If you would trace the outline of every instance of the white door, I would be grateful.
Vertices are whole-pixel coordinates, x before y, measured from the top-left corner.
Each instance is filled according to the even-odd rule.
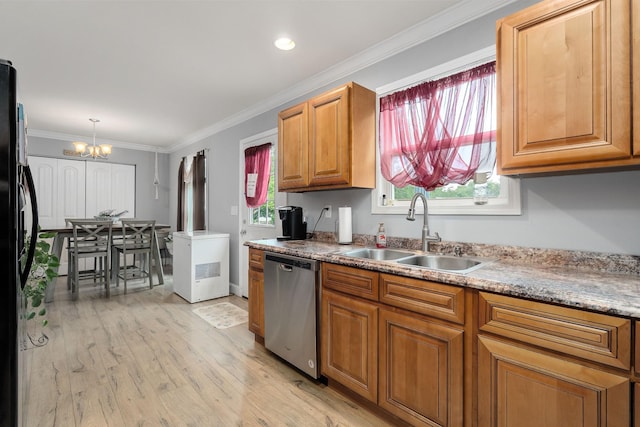
[[[105,210],[113,210],[117,213],[127,210],[127,214],[123,217],[135,217],[135,166],[131,165],[113,164],[97,162],[87,162],[86,183],[86,213],[88,217],[92,217]]]
[[[29,156],[29,162],[35,183],[40,226],[42,229],[53,228],[61,228],[66,226],[65,218],[85,218],[85,161]],[[64,276],[67,272],[67,252],[65,243],[60,260],[59,274]]]
[[[59,226],[65,226],[65,218],[85,218],[85,161],[59,159],[57,171],[57,187],[58,191],[57,204],[57,221]]]
[[[57,199],[57,159],[30,156],[28,160],[34,182],[38,208],[38,219],[42,229],[53,228],[65,225],[58,224]]]
[[[61,227],[66,226],[66,218],[86,218],[85,209],[85,161],[59,159],[57,171],[57,224]],[[59,275],[66,275],[68,271],[68,256],[67,247],[68,241],[65,240],[61,256],[59,261],[60,265],[58,272]]]
[[[135,217],[135,166],[118,164],[112,164],[111,175],[111,183],[112,195],[111,199],[112,205],[111,209],[114,209],[118,213],[125,211],[128,212],[121,217],[126,218]]]
[[[112,209],[111,204],[111,194],[112,190],[111,185],[111,164],[94,161],[89,161],[86,165],[86,213],[87,217],[92,217],[105,210]]]
[[[273,188],[277,189],[277,149],[277,129],[273,129],[240,141],[240,193],[239,226],[240,231],[239,242],[239,289],[234,289],[234,293],[238,293],[242,296],[248,297],[248,248],[243,244],[247,241],[259,239],[275,238],[281,231],[281,224],[277,215],[277,211],[273,210],[271,218],[262,215],[255,221],[251,209],[246,207],[244,188],[245,179],[244,174],[244,150],[249,147],[261,145],[271,141],[272,145],[271,178],[273,181]],[[275,207],[286,204],[286,193],[280,193],[274,190],[273,198]]]

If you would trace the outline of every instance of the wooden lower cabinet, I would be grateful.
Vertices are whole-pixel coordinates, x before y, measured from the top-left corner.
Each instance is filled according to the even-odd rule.
[[[636,383],[634,383],[634,422],[633,426],[636,427],[640,427],[640,384]]]
[[[379,357],[379,390],[378,405],[398,417],[416,426],[461,426],[463,422],[463,330],[440,324],[412,315],[400,313],[380,308],[379,329],[380,350]]]
[[[248,289],[248,326],[250,331],[254,333],[257,337],[264,338],[264,287],[263,256],[263,251],[256,250],[251,248],[249,254]]]
[[[478,426],[495,427],[539,427],[630,426],[630,411],[631,384],[628,378],[592,368],[508,343],[480,336],[478,342]]]
[[[321,342],[322,354],[322,374],[338,382],[372,402],[377,402],[378,388],[378,379],[377,375],[378,363],[378,308],[376,304],[335,293],[327,290],[323,290],[322,301]]]

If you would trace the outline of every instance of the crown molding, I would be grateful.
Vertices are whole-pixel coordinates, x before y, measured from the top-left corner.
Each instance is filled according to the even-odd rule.
[[[465,0],[377,44],[346,60],[332,66],[323,71],[280,92],[262,102],[207,127],[188,135],[176,144],[168,148],[168,152],[174,152],[206,138],[280,106],[292,100],[302,96],[374,64],[427,41],[510,4],[518,0]]]
[[[166,148],[157,146],[112,140],[106,139],[96,138],[96,145],[105,144],[109,144],[116,148],[129,149],[141,151],[147,151],[163,153],[168,153],[171,151]],[[27,137],[31,136],[51,139],[71,142],[76,141],[84,141],[91,145],[92,141],[87,141],[92,137],[40,130],[37,129],[29,128],[27,131]]]

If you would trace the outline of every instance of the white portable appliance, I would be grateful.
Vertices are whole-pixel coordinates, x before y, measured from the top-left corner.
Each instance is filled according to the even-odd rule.
[[[195,231],[191,232],[173,232],[173,286],[176,293],[191,303],[217,298],[229,295],[229,234],[204,231]]]

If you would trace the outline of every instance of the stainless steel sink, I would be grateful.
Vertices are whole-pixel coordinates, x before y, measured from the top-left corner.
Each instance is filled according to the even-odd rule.
[[[408,257],[395,260],[399,264],[415,266],[436,270],[456,272],[464,274],[479,268],[492,260],[442,255],[415,255]]]
[[[403,250],[384,248],[362,248],[337,253],[343,256],[380,261],[387,261],[408,266],[413,266],[427,269],[465,274],[482,267],[488,263],[495,260],[486,258],[465,257],[449,255],[427,254],[417,254],[409,250]]]
[[[396,260],[401,258],[405,258],[414,255],[412,252],[398,250],[385,248],[362,248],[340,253],[340,255],[351,257],[383,261],[386,260]]]

